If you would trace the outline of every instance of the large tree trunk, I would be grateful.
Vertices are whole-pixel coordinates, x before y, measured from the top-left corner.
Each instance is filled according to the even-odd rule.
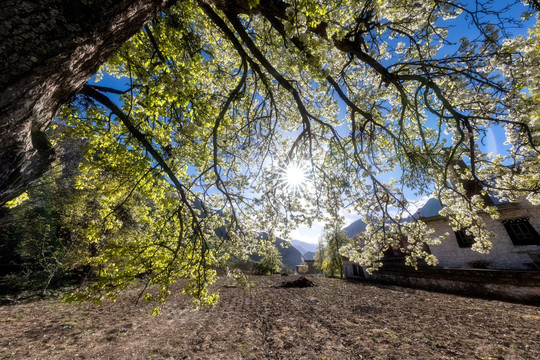
[[[116,50],[148,21],[175,0],[5,0],[0,3],[0,131],[0,206],[21,193],[47,170],[55,156],[44,132],[59,109],[96,71],[112,52]]]

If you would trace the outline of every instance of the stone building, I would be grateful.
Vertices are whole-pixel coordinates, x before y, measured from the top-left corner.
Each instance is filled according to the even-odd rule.
[[[479,268],[509,270],[540,270],[540,206],[535,206],[526,200],[513,203],[496,203],[501,215],[499,219],[492,219],[486,214],[482,215],[489,230],[496,235],[491,239],[492,247],[487,255],[471,249],[474,239],[466,235],[464,231],[454,232],[446,219],[438,214],[442,207],[437,199],[429,199],[428,206],[419,210],[422,221],[435,230],[434,237],[448,233],[450,235],[439,245],[429,246],[429,251],[439,260],[438,268],[463,269]],[[365,274],[359,269],[357,264],[346,259],[344,263],[344,271],[347,277],[361,277]],[[390,249],[382,262],[392,266],[399,265],[400,251]],[[404,254],[400,256],[404,259]]]
[[[399,250],[391,249],[386,252],[383,260],[383,267],[371,275],[367,274],[357,263],[344,259],[344,274],[350,278],[359,278],[363,277],[380,282],[410,287],[530,303],[540,305],[540,299],[540,206],[534,206],[525,200],[514,203],[498,203],[500,219],[492,219],[486,214],[482,215],[489,230],[496,234],[490,239],[493,245],[488,254],[482,254],[471,249],[474,240],[463,231],[454,232],[446,219],[438,214],[441,207],[437,200],[431,199],[430,209],[424,208],[419,212],[427,215],[420,218],[436,231],[434,235],[450,234],[440,245],[429,246],[429,251],[440,261],[437,267],[419,267],[418,270],[404,265],[404,255]]]
[[[440,245],[430,246],[430,251],[439,260],[439,267],[448,268],[477,268],[525,270],[540,269],[540,236],[538,232],[540,228],[540,207],[531,205],[528,201],[523,200],[516,203],[504,203],[496,205],[501,213],[500,219],[491,219],[487,214],[483,216],[487,226],[495,235],[491,240],[493,245],[488,254],[482,254],[471,249],[474,239],[466,235],[464,231],[454,232],[446,219],[438,215],[426,217],[422,217],[422,220],[435,230],[435,237],[448,232],[450,235]]]

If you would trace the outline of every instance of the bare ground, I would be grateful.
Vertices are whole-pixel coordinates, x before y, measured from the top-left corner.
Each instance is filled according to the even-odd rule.
[[[136,292],[126,293],[115,303],[105,303],[100,308],[89,304],[71,305],[54,299],[0,306],[0,359],[330,359],[540,359],[540,307],[456,296],[390,286],[381,286],[335,279],[311,278],[318,286],[307,288],[275,288],[276,284],[295,277],[251,277],[254,286],[248,291],[231,285],[230,278],[218,281],[221,297],[216,307],[194,311],[190,299],[182,295],[171,295],[160,316],[151,317],[152,305],[143,303],[135,304]]]

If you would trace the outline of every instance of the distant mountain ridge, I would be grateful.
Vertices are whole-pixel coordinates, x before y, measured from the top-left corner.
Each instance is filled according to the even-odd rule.
[[[366,230],[366,224],[360,219],[359,219],[343,229],[346,233],[347,237],[352,238],[357,234]]]
[[[295,247],[291,245],[289,241],[284,240],[278,237],[275,238],[274,244],[278,250],[282,257],[282,261],[283,265],[293,270],[295,269],[296,265],[299,265],[303,263],[303,256],[301,252]],[[257,254],[254,254],[249,257],[253,260],[257,262],[261,260],[262,256]],[[268,240],[268,234],[264,232],[260,234],[261,240]],[[282,246],[285,242],[290,244],[286,247]]]
[[[424,217],[430,217],[439,215],[440,210],[442,210],[442,205],[440,201],[438,199],[434,198],[430,198],[422,207],[417,210],[417,213],[419,213]]]
[[[418,218],[419,214],[423,217],[430,217],[439,215],[439,212],[442,208],[441,202],[435,198],[430,198],[422,207],[418,209],[416,213],[411,217],[404,219],[405,222],[411,221]],[[366,230],[366,224],[361,220],[357,220],[348,226],[343,229],[346,233],[349,238],[353,238],[357,234]]]
[[[317,251],[317,244],[309,243],[304,241],[296,240],[290,240],[291,245],[293,246],[303,255],[308,252],[313,252],[313,253]]]

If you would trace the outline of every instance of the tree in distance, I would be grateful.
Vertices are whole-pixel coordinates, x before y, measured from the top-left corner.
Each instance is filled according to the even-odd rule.
[[[324,240],[325,246],[320,247],[319,252],[321,252],[316,254],[317,264],[320,269],[326,276],[333,277],[343,277],[343,265],[341,251],[342,248],[350,243],[349,239],[341,228],[334,226],[337,224],[332,224],[332,226],[326,228],[322,236]]]
[[[73,88],[79,91],[61,111],[57,121],[65,126],[64,136],[86,139],[88,146],[76,185],[93,205],[91,211],[83,213],[77,235],[95,250],[87,261],[99,270],[99,281],[92,285],[93,294],[72,295],[72,299],[110,297],[141,274],[149,274],[150,284],[160,285],[156,293],[147,292],[146,299],[163,299],[178,276],[192,279],[186,290],[201,304],[214,302],[218,297],[206,291],[216,274],[213,268],[233,256],[244,256],[256,247],[254,232],[264,230],[281,235],[300,224],[309,224],[317,218],[336,219],[344,207],[362,215],[367,229],[354,243],[340,250],[354,260],[373,269],[380,265],[380,255],[390,247],[400,247],[413,267],[420,258],[433,265],[437,260],[425,251],[425,245],[440,242],[421,221],[401,222],[410,215],[405,193],[434,196],[446,204],[443,214],[455,229],[465,228],[475,239],[474,250],[489,251],[491,235],[478,212],[498,216],[490,197],[511,201],[523,197],[536,204],[540,203],[539,108],[540,26],[534,23],[528,33],[523,27],[537,19],[536,6],[525,7],[519,2],[415,0],[316,1],[178,1],[165,9],[110,56],[94,79],[117,77],[117,88],[94,82]],[[504,132],[510,150],[501,154],[485,151],[489,133],[497,128]],[[226,236],[215,231],[224,228]],[[294,167],[295,181],[289,174]]]

